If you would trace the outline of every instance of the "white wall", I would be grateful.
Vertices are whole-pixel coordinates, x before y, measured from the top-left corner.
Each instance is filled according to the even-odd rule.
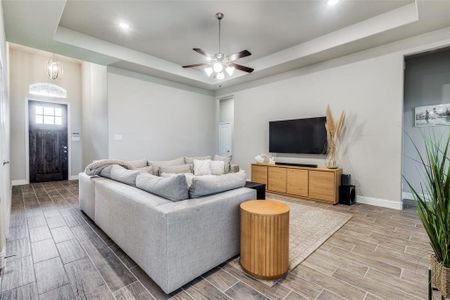
[[[8,234],[9,222],[10,218],[11,200],[10,164],[3,164],[3,161],[9,161],[10,153],[9,149],[10,145],[10,138],[9,125],[10,117],[9,94],[9,84],[8,71],[9,67],[7,46],[6,46],[2,3],[0,3],[0,62],[1,66],[0,83],[0,270],[5,266],[6,242],[6,237]]]
[[[108,104],[109,126],[109,157],[123,159],[137,159],[164,160],[186,155],[197,155],[212,154],[215,150],[215,116],[216,103],[211,95],[154,82],[144,79],[147,77],[129,72],[121,72],[127,75],[108,72]]]
[[[25,143],[28,132],[25,125],[26,99],[38,97],[28,95],[28,89],[30,84],[49,81],[46,71],[46,66],[50,55],[35,51],[33,52],[20,50],[11,46],[10,51],[10,75],[11,123],[11,180],[18,182],[29,181],[26,177],[26,165],[28,162],[26,155],[26,147]],[[71,60],[63,60],[64,73],[61,80],[53,82],[67,90],[67,99],[60,101],[67,101],[70,105],[70,128],[69,137],[71,174],[68,176],[76,176],[81,170],[81,141],[70,141],[72,132],[80,133],[81,127],[81,66],[79,62],[75,62]]]
[[[235,115],[233,160],[243,168],[249,170],[249,166],[256,154],[268,151],[268,121],[323,116],[329,103],[335,115],[344,110],[349,116],[348,131],[346,137],[347,148],[339,162],[345,172],[351,173],[359,195],[400,202],[401,146],[402,99],[402,61],[398,55],[387,55],[314,72],[264,85],[234,92],[234,107]],[[289,161],[301,161],[312,156],[297,155]]]
[[[344,109],[348,116],[348,124],[342,156],[338,162],[346,173],[351,173],[353,182],[357,187],[358,201],[376,205],[400,209],[402,205],[401,184],[403,89],[403,70],[404,56],[450,45],[450,27],[399,41],[277,75],[219,90],[217,94],[217,98],[235,95],[235,124],[233,160],[248,170],[255,154],[268,151],[268,121],[283,119],[323,116],[328,103],[336,115]],[[292,155],[288,157],[280,157],[285,161],[313,161],[324,164],[324,157]]]
[[[84,168],[94,160],[108,158],[108,109],[107,86],[107,67],[87,62],[82,62],[82,69],[82,144],[82,167]]]

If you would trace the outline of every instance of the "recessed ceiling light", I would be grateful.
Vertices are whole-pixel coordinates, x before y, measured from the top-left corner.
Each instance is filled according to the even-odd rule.
[[[121,22],[118,22],[118,27],[122,30],[126,32],[130,31],[131,27],[129,23],[123,21],[119,21]]]
[[[328,0],[327,3],[328,6],[332,6],[336,5],[339,1],[340,0]]]

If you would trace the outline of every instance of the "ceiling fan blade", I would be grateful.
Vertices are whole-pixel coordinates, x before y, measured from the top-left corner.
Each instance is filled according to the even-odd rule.
[[[241,51],[237,53],[235,53],[231,55],[229,55],[229,59],[230,61],[234,61],[240,58],[246,57],[251,55],[251,54],[248,50],[245,50]]]
[[[194,51],[208,58],[211,58],[211,55],[210,55],[201,49],[199,48],[193,48]]]
[[[254,71],[254,69],[252,68],[237,64],[233,63],[232,63],[229,65],[239,70],[250,73]]]
[[[200,63],[201,64],[196,64],[181,66],[184,68],[191,68],[203,66],[208,66],[208,64]]]

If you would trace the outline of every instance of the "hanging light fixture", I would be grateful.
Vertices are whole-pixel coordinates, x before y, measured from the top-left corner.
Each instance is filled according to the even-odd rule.
[[[230,55],[226,55],[222,52],[221,45],[221,24],[224,14],[219,12],[215,14],[218,21],[218,52],[213,55],[211,55],[199,48],[193,48],[193,50],[202,55],[206,58],[206,63],[201,63],[183,66],[183,68],[191,68],[202,67],[205,73],[208,77],[212,77],[216,79],[220,80],[224,79],[227,74],[230,78],[236,69],[242,71],[249,73],[253,72],[255,69],[248,67],[235,63],[236,60],[245,57],[252,55],[248,50],[244,50]]]
[[[61,62],[57,60],[55,55],[53,54],[51,58],[48,61],[47,65],[47,69],[48,77],[52,80],[60,80],[63,74],[63,66]]]

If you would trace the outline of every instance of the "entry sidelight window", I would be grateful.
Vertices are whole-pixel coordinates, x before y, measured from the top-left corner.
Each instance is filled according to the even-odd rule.
[[[63,120],[62,109],[59,107],[45,106],[41,106],[37,105],[39,106],[35,106],[35,120],[36,124],[55,125],[61,125],[63,124]]]

